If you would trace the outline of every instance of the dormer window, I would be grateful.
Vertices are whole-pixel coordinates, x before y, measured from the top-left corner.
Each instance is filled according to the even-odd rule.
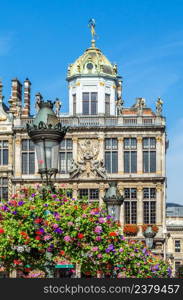
[[[97,92],[93,92],[89,93],[90,92],[83,92],[82,96],[83,106],[83,115],[97,115],[98,111],[97,109],[98,99],[98,94]]]
[[[92,70],[93,68],[93,64],[91,63],[87,63],[86,67],[87,67],[88,70]]]

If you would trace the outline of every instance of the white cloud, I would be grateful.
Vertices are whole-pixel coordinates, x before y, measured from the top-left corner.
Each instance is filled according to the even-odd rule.
[[[167,198],[167,202],[175,202],[183,205],[183,192],[182,188],[183,184],[183,119],[179,119],[181,120],[177,120],[177,123],[176,128],[172,128],[169,133],[168,136],[170,143],[167,155],[167,171],[168,183]]]

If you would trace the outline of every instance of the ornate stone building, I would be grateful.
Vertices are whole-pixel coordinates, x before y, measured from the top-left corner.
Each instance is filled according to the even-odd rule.
[[[59,173],[55,184],[69,190],[73,197],[78,199],[86,195],[89,201],[97,201],[101,202],[109,182],[113,181],[117,182],[119,191],[126,197],[121,209],[121,225],[130,224],[133,230],[137,224],[138,231],[134,238],[143,239],[142,224],[157,224],[158,230],[155,239],[156,252],[163,253],[164,243],[165,215],[166,182],[165,163],[166,141],[166,128],[165,119],[162,115],[162,100],[158,98],[155,111],[148,107],[144,98],[137,98],[133,107],[125,107],[122,95],[122,78],[118,75],[117,65],[111,63],[95,44],[93,39],[91,46],[72,64],[68,68],[67,76],[69,96],[69,114],[60,114],[60,104],[57,98],[55,105],[56,113],[64,125],[69,125],[70,129],[60,147]],[[29,140],[26,128],[26,122],[31,123],[35,117],[30,115],[30,97],[31,83],[27,78],[22,85],[16,77],[12,82],[11,94],[8,108],[3,101],[2,83],[0,87],[0,198],[7,198],[23,185],[33,185],[41,181],[40,176],[37,172],[38,168],[33,143]],[[39,92],[36,96],[36,109],[38,109],[37,103],[43,98]]]

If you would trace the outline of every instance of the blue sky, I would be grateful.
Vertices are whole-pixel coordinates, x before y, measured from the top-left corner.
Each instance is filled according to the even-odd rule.
[[[183,143],[183,102],[182,98],[183,92],[183,0],[117,0],[113,2],[105,0],[78,0],[63,1],[55,0],[49,1],[45,0],[17,1],[0,1],[1,16],[0,21],[0,77],[3,81],[5,99],[7,103],[10,95],[11,78],[18,77],[22,82],[27,76],[32,83],[32,104],[36,92],[40,91],[46,99],[61,98],[64,104],[63,111],[67,111],[67,84],[65,80],[67,67],[71,63],[90,45],[90,35],[87,23],[91,17],[95,18],[97,25],[96,30],[98,35],[97,45],[110,60],[118,64],[119,72],[123,78],[123,95],[126,106],[133,105],[135,97],[145,97],[148,106],[155,107],[155,101],[159,95],[164,101],[164,114],[167,119],[167,131],[170,144],[167,156],[168,196],[168,202],[174,202],[183,203],[183,199],[181,187],[182,183],[183,157],[182,153]]]

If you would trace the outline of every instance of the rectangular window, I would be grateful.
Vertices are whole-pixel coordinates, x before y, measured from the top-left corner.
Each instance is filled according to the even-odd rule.
[[[4,200],[8,200],[8,178],[1,177],[0,180],[0,201]]]
[[[73,154],[72,151],[73,147],[72,143],[72,139],[64,139],[60,144],[60,153],[59,168],[59,172],[63,174],[69,173],[71,162],[73,158]]]
[[[180,240],[175,240],[175,252],[181,252],[181,247]]]
[[[117,173],[118,171],[118,150],[117,152],[118,146],[118,142],[116,138],[108,138],[106,139],[105,140],[105,167],[108,173]]]
[[[125,138],[124,141],[124,150],[125,148],[124,155],[124,172],[127,173],[136,173],[137,171],[137,151],[133,151],[137,149],[137,142],[136,138]],[[127,150],[129,151],[126,151]]]
[[[110,94],[105,94],[105,115],[108,116],[110,115]]]
[[[155,173],[156,171],[156,151],[154,151],[156,148],[156,139],[154,138],[143,138],[143,172],[146,173]]]
[[[143,204],[143,210],[144,220],[144,224],[156,224],[156,202],[154,201],[144,201]]]
[[[29,139],[23,139],[22,142],[22,174],[35,174],[35,147],[33,142]]]
[[[2,141],[0,141],[0,165],[8,165],[8,141],[4,140]]]
[[[73,94],[73,115],[76,115],[76,94]]]
[[[83,199],[83,198],[88,200],[89,201],[98,201],[99,199],[99,190],[97,189],[79,189],[79,197],[77,198],[82,199]]]
[[[125,200],[124,203],[124,218],[125,224],[136,224],[137,222],[137,201],[133,201],[137,199],[137,193],[136,188],[125,188],[124,191]]]
[[[143,191],[143,199],[155,199],[156,197],[156,189],[154,188],[144,188]]]
[[[82,97],[83,103],[83,115],[97,115],[98,111],[97,106],[98,108],[98,93],[96,92],[87,93],[89,92],[83,92],[82,96],[83,98]]]

